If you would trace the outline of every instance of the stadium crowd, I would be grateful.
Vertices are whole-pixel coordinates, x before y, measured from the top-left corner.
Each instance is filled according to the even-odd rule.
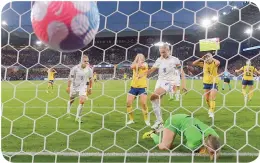
[[[154,31],[149,31],[151,35],[145,33],[141,33],[138,39],[136,34],[132,36],[128,35],[124,36],[123,32],[115,39],[115,35],[108,32],[104,32],[104,38],[101,33],[95,40],[94,46],[88,45],[83,52],[79,51],[68,53],[62,53],[48,49],[45,45],[34,45],[26,47],[23,43],[30,38],[25,38],[25,34],[18,31],[15,35],[3,35],[2,40],[9,40],[8,39],[12,40],[8,46],[2,45],[1,54],[1,60],[2,66],[1,68],[2,80],[42,80],[47,77],[47,68],[54,67],[57,72],[56,78],[66,78],[69,73],[69,68],[79,63],[82,54],[88,55],[92,66],[97,74],[107,76],[103,78],[121,78],[125,72],[131,78],[131,72],[128,65],[133,61],[136,53],[143,53],[147,60],[150,67],[159,56],[159,52],[158,48],[151,45],[160,40],[160,35],[155,34]],[[217,53],[216,58],[220,60],[221,64],[219,68],[219,73],[224,72],[226,68],[231,74],[236,75],[234,70],[243,66],[248,58],[251,58],[252,65],[260,69],[260,50],[244,51],[243,49],[254,46],[259,45],[259,41],[255,41],[260,38],[259,31],[253,33],[254,39],[248,37],[244,34],[240,34],[242,29],[245,27],[241,22],[236,27],[232,26],[228,32],[225,27],[221,29],[218,22],[211,28],[208,34],[213,37],[219,37],[221,41],[221,49]],[[186,74],[192,76],[199,74],[203,69],[191,66],[192,61],[203,55],[199,50],[198,44],[195,45],[188,42],[198,42],[199,38],[205,34],[205,28],[199,27],[192,32],[192,28],[185,30],[185,38],[179,31],[168,31],[167,35],[163,34],[162,41],[168,41],[173,44],[172,54],[181,60]],[[252,12],[254,10],[258,8],[253,5],[249,5],[241,11],[241,19],[251,22],[255,22],[259,20],[260,15]],[[230,12],[225,15],[220,16],[220,22],[237,21],[237,10],[231,8]],[[243,6],[248,5],[248,2],[244,2]],[[237,41],[241,41],[241,46],[239,46]],[[260,30],[260,28],[255,28],[252,30]],[[7,33],[2,29],[2,34]],[[116,69],[112,66],[118,65]],[[231,39],[226,39],[228,35]],[[5,41],[4,44],[8,43]],[[115,40],[117,40],[116,45]]]
[[[7,68],[6,80],[22,80],[26,79],[26,68],[28,68],[28,75],[27,80],[42,80],[47,77],[46,68],[59,65],[65,65],[62,67],[58,66],[57,68],[53,67],[58,71],[56,78],[66,78],[69,73],[69,68],[79,63],[80,59],[82,53],[80,51],[71,53],[64,53],[60,54],[59,52],[50,51],[40,53],[40,55],[34,51],[28,51],[21,53],[18,55],[16,51],[8,50],[2,50],[2,69]],[[103,63],[103,51],[97,53],[97,49],[93,48],[84,52],[84,53],[89,55],[91,65],[101,65],[102,63],[114,65],[121,64],[125,66],[117,68],[114,74],[114,68],[95,67],[94,70],[97,74],[106,74],[106,78],[110,78],[114,77],[121,78],[125,72],[129,76],[131,76],[131,72],[123,63],[131,63],[132,59],[136,53],[145,53],[147,48],[140,46],[131,51],[128,51],[127,56],[124,49],[116,48],[105,52],[105,57]],[[193,48],[186,46],[179,46],[172,49],[172,54],[182,60],[184,68],[191,65],[191,61],[195,61],[196,57],[192,57],[193,55]],[[228,61],[227,69],[231,74],[235,75],[235,70],[241,67],[245,64],[246,60],[245,58],[241,56],[236,56],[238,57],[233,58]],[[159,51],[155,48],[151,48],[149,56],[149,65],[150,67],[159,55]],[[260,69],[260,55],[252,59],[252,63],[256,68]],[[198,68],[193,68],[196,70],[192,72],[185,71],[185,73],[189,75],[195,75],[199,74],[203,70]],[[225,68],[225,60],[223,59],[223,63],[219,69],[219,73],[224,72]],[[258,53],[249,52],[248,54],[248,58],[253,58],[250,56],[256,56]],[[45,66],[45,70],[40,69],[35,65],[40,65]],[[226,58],[230,58],[226,52],[222,50],[221,53],[225,53]],[[199,52],[195,51],[195,56],[200,56]],[[16,63],[17,59],[17,56],[19,56],[18,61],[19,64]],[[244,56],[247,56],[247,53],[243,53]],[[2,79],[4,79],[4,75],[2,75]],[[220,52],[217,54],[221,56]],[[17,70],[13,70],[11,69],[19,69]],[[125,61],[128,60],[129,62]]]

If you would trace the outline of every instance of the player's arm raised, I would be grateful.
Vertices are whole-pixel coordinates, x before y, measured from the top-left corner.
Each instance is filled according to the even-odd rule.
[[[259,69],[258,71],[256,67],[254,73],[255,71],[256,75],[260,75],[260,71]]]
[[[236,73],[242,72],[243,71],[243,67],[242,66],[239,70],[235,70]]]
[[[54,68],[53,71],[54,73],[58,73],[57,72]]]
[[[204,56],[201,58],[200,58],[196,60],[191,64],[194,66],[198,66],[203,67],[203,66],[202,62],[203,64],[204,60],[203,58],[204,58]]]
[[[220,61],[216,59],[212,58],[215,63],[216,66],[218,67],[220,65]]]
[[[152,68],[148,70],[145,72],[144,73],[141,77],[140,75],[139,78],[143,77],[145,75],[149,76],[151,74],[158,69],[160,64],[158,60],[156,60],[156,61],[152,67]],[[147,65],[148,67],[148,64]]]

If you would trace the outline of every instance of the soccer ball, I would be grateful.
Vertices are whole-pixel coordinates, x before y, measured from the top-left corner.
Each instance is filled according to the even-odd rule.
[[[59,51],[66,52],[72,52],[85,47],[89,43],[92,41],[98,31],[100,20],[98,9],[96,3],[92,1],[90,2],[84,1],[80,2],[80,1],[75,2],[71,1],[36,1],[33,6],[31,12],[31,20],[33,29],[35,34],[38,38],[40,40],[51,48]]]

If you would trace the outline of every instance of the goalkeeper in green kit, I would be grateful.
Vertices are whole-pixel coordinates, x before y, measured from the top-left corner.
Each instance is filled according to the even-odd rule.
[[[165,122],[163,132],[162,141],[160,141],[160,136],[155,133],[155,131],[146,132],[143,136],[143,139],[150,138],[152,138],[160,150],[164,150],[171,149],[174,141],[174,139],[177,134],[181,136],[183,131],[183,137],[184,143],[186,140],[186,145],[189,149],[193,150],[197,150],[200,154],[209,154],[210,156],[210,160],[213,160],[216,151],[216,155],[217,157],[219,153],[220,143],[218,134],[211,128],[210,127],[199,120],[186,114],[174,114],[176,115],[171,115]]]

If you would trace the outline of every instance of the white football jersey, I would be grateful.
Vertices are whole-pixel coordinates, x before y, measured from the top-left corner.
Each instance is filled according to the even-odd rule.
[[[159,74],[158,79],[161,80],[171,81],[176,80],[176,75],[177,65],[180,65],[180,60],[177,58],[173,56],[170,56],[166,59],[161,57],[157,59],[153,66],[159,69]]]
[[[71,83],[71,87],[76,88],[82,87],[86,88],[87,86],[87,82],[89,82],[89,79],[93,77],[93,73],[92,69],[88,66],[87,66],[84,68],[82,68],[80,64],[75,66],[71,69],[69,78],[72,79],[73,79]]]

